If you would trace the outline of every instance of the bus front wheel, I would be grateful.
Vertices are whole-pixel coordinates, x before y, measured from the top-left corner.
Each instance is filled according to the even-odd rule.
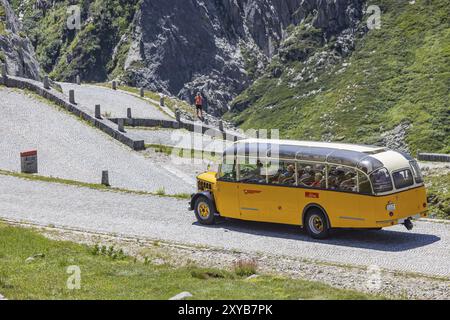
[[[206,197],[202,196],[195,201],[195,207],[194,209],[196,217],[199,223],[205,225],[214,225],[215,223],[215,214],[211,200]]]
[[[327,218],[323,212],[320,209],[315,208],[308,210],[306,217],[304,225],[309,235],[310,236],[315,239],[326,239],[329,235],[330,229]]]

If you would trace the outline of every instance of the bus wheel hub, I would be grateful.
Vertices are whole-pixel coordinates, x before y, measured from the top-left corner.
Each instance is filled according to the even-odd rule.
[[[208,217],[210,212],[209,210],[209,206],[207,204],[202,202],[202,203],[199,204],[199,213],[201,217],[206,218]]]

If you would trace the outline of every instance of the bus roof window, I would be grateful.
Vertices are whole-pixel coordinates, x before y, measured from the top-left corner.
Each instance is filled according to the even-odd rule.
[[[330,163],[339,164],[348,166],[357,167],[360,162],[365,158],[367,157],[367,155],[363,153],[354,151],[342,150],[337,150],[333,152],[327,157],[327,161]]]
[[[383,167],[384,166],[382,162],[370,156],[368,156],[366,157],[360,161],[357,167],[361,170],[368,174],[369,174]]]
[[[296,154],[295,156],[297,160],[308,161],[312,161],[325,162],[329,154],[330,154],[335,150],[333,149],[328,148],[312,147],[297,147]]]

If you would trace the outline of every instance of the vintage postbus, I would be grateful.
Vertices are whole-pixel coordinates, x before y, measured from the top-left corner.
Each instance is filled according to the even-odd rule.
[[[305,228],[310,236],[316,239],[326,239],[331,228],[359,228],[379,230],[386,227],[402,224],[410,231],[413,227],[411,218],[426,217],[428,209],[425,186],[418,163],[410,155],[380,147],[330,143],[281,140],[270,140],[250,139],[237,142],[224,152],[222,163],[217,172],[208,172],[198,176],[198,192],[191,197],[190,206],[201,224],[210,225],[215,223],[217,216],[252,221],[297,225]]]

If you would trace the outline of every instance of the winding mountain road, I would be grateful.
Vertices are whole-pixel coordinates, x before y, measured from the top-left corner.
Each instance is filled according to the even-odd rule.
[[[94,113],[96,104],[100,104],[102,115],[106,112],[109,113],[110,118],[118,117],[119,118],[126,118],[127,114],[127,109],[131,107],[133,117],[138,118],[148,118],[166,120],[173,120],[166,113],[144,100],[129,94],[119,91],[114,91],[110,89],[99,86],[89,85],[79,85],[67,83],[60,83],[64,93],[68,96],[69,90],[74,90],[76,101],[86,107]]]
[[[169,163],[162,163],[144,156],[142,153],[135,152],[97,129],[82,122],[76,117],[61,110],[34,95],[16,90],[0,87],[0,110],[2,121],[0,128],[0,169],[12,171],[20,171],[20,152],[34,149],[38,149],[38,163],[40,175],[57,177],[91,183],[100,183],[102,170],[109,170],[111,186],[135,190],[155,191],[163,187],[168,194],[181,193],[189,193],[195,190],[195,176],[187,174]],[[114,100],[114,96],[110,96],[109,100]]]
[[[104,232],[187,244],[207,246],[270,255],[280,255],[317,260],[326,262],[362,266],[376,265],[382,268],[397,271],[420,273],[435,276],[450,277],[450,224],[433,223],[418,221],[414,230],[409,232],[401,225],[381,231],[336,231],[331,239],[324,241],[313,241],[298,227],[227,220],[214,227],[207,227],[198,225],[193,214],[187,210],[187,200],[179,200],[171,198],[100,191],[64,185],[24,180],[12,177],[0,175],[0,218],[19,220],[45,225],[51,224],[56,226],[76,228],[88,231]]]

